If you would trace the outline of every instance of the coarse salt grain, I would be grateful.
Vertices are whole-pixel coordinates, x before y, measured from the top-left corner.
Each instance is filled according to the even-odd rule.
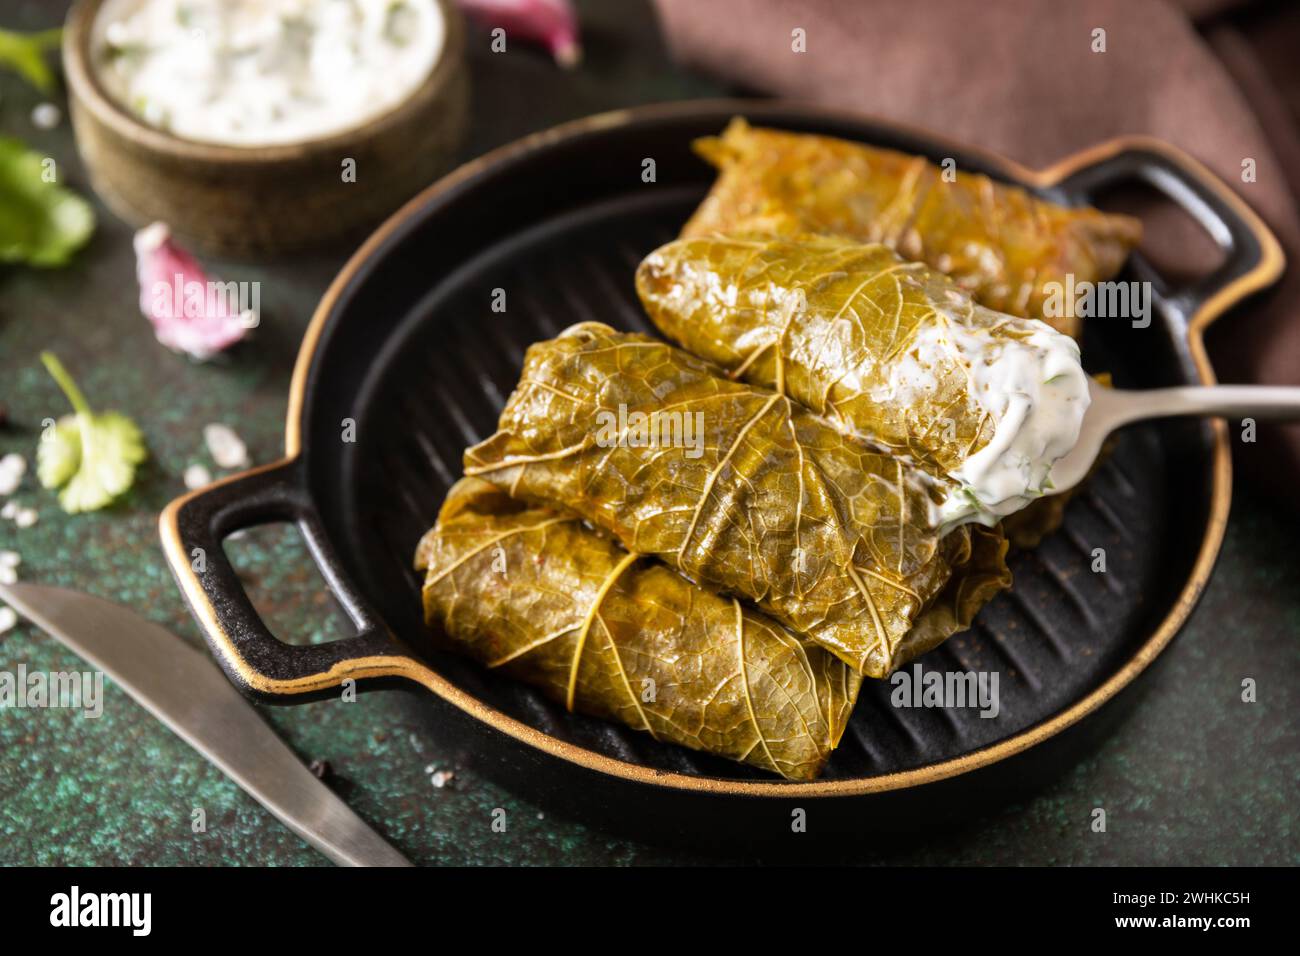
[[[44,130],[50,130],[59,125],[62,117],[61,111],[57,105],[48,102],[44,102],[37,105],[33,110],[31,116],[33,124],[38,128]]]
[[[16,568],[12,566],[0,565],[0,584],[11,585],[15,583],[18,579]]]
[[[0,550],[0,567],[17,567],[21,562],[21,557],[18,552],[10,550]]]
[[[183,474],[183,481],[186,487],[191,490],[197,490],[211,484],[212,480],[209,470],[201,464],[195,464],[186,468]]]
[[[17,615],[14,610],[6,606],[0,606],[0,633],[6,632],[14,627],[17,623]]]
[[[430,780],[433,787],[440,789],[446,787],[449,782],[453,779],[455,775],[453,771],[436,771],[431,775]]]
[[[19,508],[15,502],[9,501],[0,510],[0,518],[7,520],[11,520],[15,518]]]
[[[13,519],[18,527],[23,529],[28,528],[36,524],[39,516],[35,509],[27,508],[23,508],[18,510]]]
[[[15,453],[10,453],[0,459],[0,495],[8,495],[13,493],[19,485],[26,470],[27,464],[25,458]]]
[[[223,469],[247,467],[249,463],[246,446],[234,430],[226,425],[217,423],[205,426],[203,432],[205,443],[216,464]]]

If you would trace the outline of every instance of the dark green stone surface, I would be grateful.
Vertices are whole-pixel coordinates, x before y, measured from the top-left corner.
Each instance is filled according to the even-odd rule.
[[[1206,597],[1135,711],[1106,744],[1045,791],[955,833],[918,838],[908,847],[866,857],[866,863],[1300,864],[1297,798],[1300,769],[1300,564],[1295,557],[1298,525],[1244,489],[1238,489],[1226,545]],[[289,374],[301,332],[319,296],[349,249],[276,263],[207,263],[224,279],[261,280],[265,321],[257,336],[225,361],[199,367],[160,348],[137,307],[129,228],[101,208],[99,228],[89,247],[63,270],[0,269],[0,403],[7,404],[10,426],[0,431],[0,451],[34,456],[40,420],[67,410],[36,356],[49,347],[62,357],[94,405],[132,414],[147,435],[152,457],[131,494],[111,509],[91,515],[67,517],[29,473],[17,499],[39,508],[40,522],[26,531],[0,522],[0,545],[23,553],[22,577],[81,589],[126,603],[195,644],[201,640],[163,563],[156,532],[156,513],[182,489],[180,474],[189,463],[208,462],[200,433],[205,422],[226,422],[242,434],[256,463],[279,457]],[[323,859],[111,684],[102,717],[93,721],[64,710],[0,710],[0,863],[319,865]],[[353,704],[330,702],[262,711],[304,759],[329,761],[332,786],[416,862],[457,864],[670,863],[705,859],[605,836],[576,823],[542,816],[525,793],[509,793],[462,767],[455,752],[435,747],[422,709],[404,694],[366,694]],[[651,15],[641,4],[600,2],[583,5],[588,61],[579,73],[563,74],[530,50],[490,55],[480,35],[472,58],[476,124],[465,157],[555,122],[633,103],[715,94],[718,88],[672,69],[658,43]],[[229,544],[262,610],[287,640],[327,640],[346,632],[294,532],[262,529]],[[0,77],[0,133],[20,136],[57,160],[65,181],[88,193],[66,121],[51,133],[35,130],[28,117],[39,96],[7,74]],[[0,669],[73,670],[82,662],[28,625],[0,636]],[[58,22],[60,3],[5,4],[1,27],[30,29]],[[1246,676],[1258,681],[1258,703],[1241,703],[1239,685]],[[429,767],[457,772],[448,788],[431,787]],[[1091,832],[1091,810],[1107,808],[1108,833]],[[195,807],[207,813],[207,833],[190,832]],[[490,828],[495,807],[509,813],[506,833]]]

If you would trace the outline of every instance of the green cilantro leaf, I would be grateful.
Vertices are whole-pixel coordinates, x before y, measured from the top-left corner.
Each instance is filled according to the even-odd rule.
[[[75,513],[102,508],[129,489],[134,479],[136,468],[147,456],[142,433],[131,419],[117,412],[96,413],[91,410],[83,395],[64,367],[52,353],[43,352],[40,358],[75,410],[74,414],[60,418],[40,442],[37,455],[37,474],[42,485],[49,489],[61,488],[58,499],[66,512]]]
[[[57,28],[28,34],[0,29],[0,66],[9,67],[21,75],[37,89],[46,94],[53,93],[55,86],[54,75],[45,59],[45,51],[57,49],[61,41],[62,30]]]
[[[95,218],[91,206],[82,198],[54,181],[45,157],[29,149],[18,139],[0,137],[0,262],[24,262],[39,266],[56,266],[65,264],[73,252],[85,244],[94,228]]]

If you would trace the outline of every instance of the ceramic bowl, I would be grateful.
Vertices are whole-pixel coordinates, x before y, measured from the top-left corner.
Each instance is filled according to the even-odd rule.
[[[462,17],[448,0],[438,0],[447,27],[443,52],[428,77],[412,94],[388,112],[344,132],[283,145],[245,147],[219,145],[182,138],[150,126],[118,104],[106,90],[94,66],[93,25],[104,0],[79,0],[70,11],[62,43],[72,119],[79,151],[96,191],[113,211],[137,227],[163,219],[180,239],[208,253],[239,257],[295,250],[328,242],[373,225],[446,170],[462,140],[468,117],[468,75],[464,64],[465,32]],[[346,160],[355,161],[355,182],[344,175]]]

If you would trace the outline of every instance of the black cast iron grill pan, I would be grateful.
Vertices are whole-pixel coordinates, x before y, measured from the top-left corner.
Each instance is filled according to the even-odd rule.
[[[1208,321],[1274,279],[1282,266],[1275,240],[1248,208],[1188,157],[1151,140],[1107,143],[1039,174],[989,155],[875,121],[780,102],[718,101],[641,109],[596,117],[528,138],[460,169],[411,202],[366,243],[328,291],[305,338],[291,392],[285,460],[177,500],[162,516],[162,534],[172,568],[219,661],[236,683],[261,700],[289,703],[331,695],[345,678],[370,683],[404,678],[430,688],[441,702],[434,718],[461,746],[529,787],[529,795],[626,818],[630,808],[701,807],[724,806],[727,825],[743,822],[736,810],[824,798],[837,826],[860,831],[891,815],[863,814],[862,805],[905,794],[908,810],[954,805],[950,791],[1023,778],[1028,752],[1076,751],[1081,734],[1060,735],[1128,685],[1169,642],[1205,585],[1226,519],[1230,470],[1222,426],[1187,421],[1129,429],[1099,473],[1069,506],[1064,527],[1035,550],[1013,556],[1014,588],[987,606],[971,629],[920,660],[924,669],[997,671],[1001,712],[987,720],[972,709],[905,709],[890,705],[891,684],[868,681],[847,734],[820,782],[791,784],[609,724],[572,715],[533,691],[437,650],[421,619],[420,578],[411,568],[413,550],[460,471],[463,448],[491,434],[530,344],[585,319],[652,332],[634,294],[633,273],[643,255],[675,235],[712,183],[714,171],[690,152],[690,142],[743,113],[755,124],[834,135],[956,162],[1067,205],[1094,202],[1112,188],[1143,182],[1186,210],[1217,240],[1225,256],[1217,271],[1189,287],[1171,288],[1137,255],[1122,278],[1153,282],[1156,318],[1149,329],[1114,320],[1090,323],[1082,349],[1090,371],[1108,370],[1122,387],[1151,387],[1209,380],[1198,333]],[[259,620],[220,547],[222,538],[242,526],[293,520],[359,635],[333,644],[294,647],[276,640]],[[195,547],[206,550],[207,571],[193,572],[189,557]],[[1106,552],[1106,574],[1089,570],[1098,547]],[[641,179],[646,158],[655,160],[655,182]],[[497,289],[505,291],[505,313],[490,308]],[[355,422],[355,443],[341,440],[346,422]]]

